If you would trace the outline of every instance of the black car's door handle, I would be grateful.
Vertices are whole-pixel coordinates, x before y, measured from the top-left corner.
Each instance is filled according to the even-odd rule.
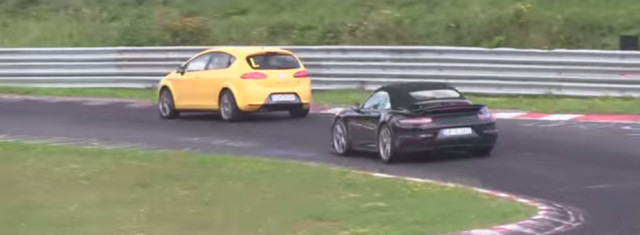
[[[380,112],[378,111],[369,111],[369,112],[365,114],[369,117],[373,117],[380,116]]]

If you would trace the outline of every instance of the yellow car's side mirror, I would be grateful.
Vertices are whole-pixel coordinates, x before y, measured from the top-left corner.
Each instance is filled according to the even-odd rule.
[[[185,67],[182,65],[180,65],[177,70],[176,72],[182,75],[184,75],[185,71]]]

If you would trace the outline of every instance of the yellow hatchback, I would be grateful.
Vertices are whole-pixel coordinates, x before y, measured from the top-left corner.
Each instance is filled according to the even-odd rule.
[[[252,47],[215,47],[199,53],[191,58],[161,80],[158,87],[158,104],[160,117],[164,119],[172,119],[177,117],[180,112],[199,111],[210,111],[219,112],[224,121],[237,121],[247,113],[265,111],[288,111],[292,117],[301,118],[305,117],[309,114],[311,99],[311,82],[305,67],[297,56],[290,51],[278,48]]]

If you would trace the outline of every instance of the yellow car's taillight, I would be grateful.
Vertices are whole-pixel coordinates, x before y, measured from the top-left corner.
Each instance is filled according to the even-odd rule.
[[[299,71],[294,74],[294,78],[308,78],[309,76],[306,70],[302,70],[300,71]]]

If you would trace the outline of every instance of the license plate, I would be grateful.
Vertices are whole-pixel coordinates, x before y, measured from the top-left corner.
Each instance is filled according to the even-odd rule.
[[[472,129],[467,127],[468,128],[458,128],[446,129],[442,130],[442,135],[445,136],[460,136],[469,135],[473,133]]]
[[[289,94],[276,94],[271,96],[271,100],[277,102],[285,102],[296,101],[297,99],[295,95]]]

